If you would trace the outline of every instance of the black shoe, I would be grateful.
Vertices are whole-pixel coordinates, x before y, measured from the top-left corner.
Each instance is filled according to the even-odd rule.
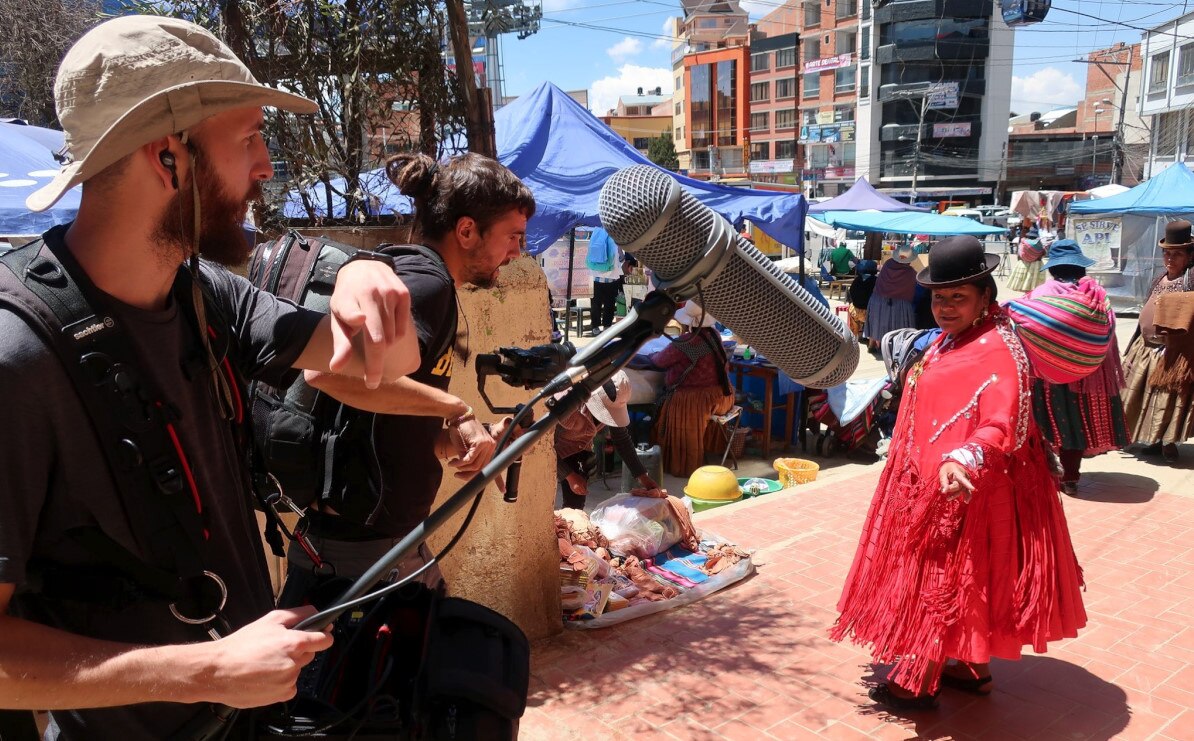
[[[1154,443],[1143,448],[1142,453],[1146,455],[1160,455],[1162,452],[1162,444],[1158,442],[1159,443]]]
[[[1073,496],[1077,495],[1078,488],[1077,481],[1066,481],[1062,483],[1062,490],[1066,495]]]
[[[1171,443],[1163,446],[1161,450],[1161,454],[1164,460],[1168,463],[1175,463],[1178,459],[1178,449],[1176,444]]]
[[[906,698],[897,696],[891,692],[889,683],[882,683],[868,690],[868,695],[872,701],[893,710],[910,711],[932,710],[938,708],[937,695],[920,695]]]

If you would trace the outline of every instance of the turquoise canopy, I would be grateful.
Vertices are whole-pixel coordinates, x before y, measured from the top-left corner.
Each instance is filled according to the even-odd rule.
[[[977,236],[1006,233],[1005,228],[986,225],[968,218],[930,213],[894,212],[856,212],[833,211],[813,215],[816,219],[835,227],[872,232],[947,236],[967,234]]]

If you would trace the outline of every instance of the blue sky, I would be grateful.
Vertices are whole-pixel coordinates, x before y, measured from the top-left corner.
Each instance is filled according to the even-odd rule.
[[[523,41],[510,34],[502,39],[506,94],[521,95],[547,79],[564,89],[589,89],[592,108],[599,113],[614,105],[619,95],[633,94],[636,88],[662,86],[665,93],[671,92],[670,43],[664,39],[667,19],[680,13],[678,0],[543,0],[544,19],[539,33]],[[1071,63],[1093,49],[1106,47],[1118,41],[1139,42],[1141,32],[1127,26],[1150,28],[1182,14],[1187,5],[1136,0],[1056,0],[1045,22],[1017,30],[1014,54],[1012,107],[1015,112],[1044,111],[1079,100],[1084,90],[1087,65]],[[780,4],[780,0],[748,0],[742,4],[756,19]]]

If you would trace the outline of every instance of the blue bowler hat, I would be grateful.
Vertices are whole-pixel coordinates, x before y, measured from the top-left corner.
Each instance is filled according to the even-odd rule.
[[[1060,265],[1073,265],[1085,268],[1094,264],[1096,261],[1084,255],[1076,241],[1069,239],[1064,239],[1053,242],[1048,251],[1048,257],[1041,269],[1042,271]]]

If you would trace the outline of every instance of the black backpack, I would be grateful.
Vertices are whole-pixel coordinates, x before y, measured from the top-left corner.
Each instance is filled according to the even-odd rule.
[[[307,385],[301,376],[288,389],[278,389],[262,383],[252,383],[249,392],[253,409],[254,436],[267,468],[277,480],[283,493],[300,509],[321,501],[330,505],[339,513],[337,528],[345,538],[367,538],[370,531],[353,527],[372,525],[381,507],[380,484],[382,480],[378,456],[360,454],[373,449],[373,414],[356,410]],[[321,237],[305,237],[293,231],[280,238],[257,246],[250,261],[248,277],[255,286],[307,308],[327,313],[338,269],[356,252],[356,248]],[[382,244],[375,251],[393,255],[417,254],[439,262],[441,258],[426,246]],[[433,357],[440,357],[452,343],[450,336],[441,348],[431,348]],[[326,528],[328,518],[320,518]]]

